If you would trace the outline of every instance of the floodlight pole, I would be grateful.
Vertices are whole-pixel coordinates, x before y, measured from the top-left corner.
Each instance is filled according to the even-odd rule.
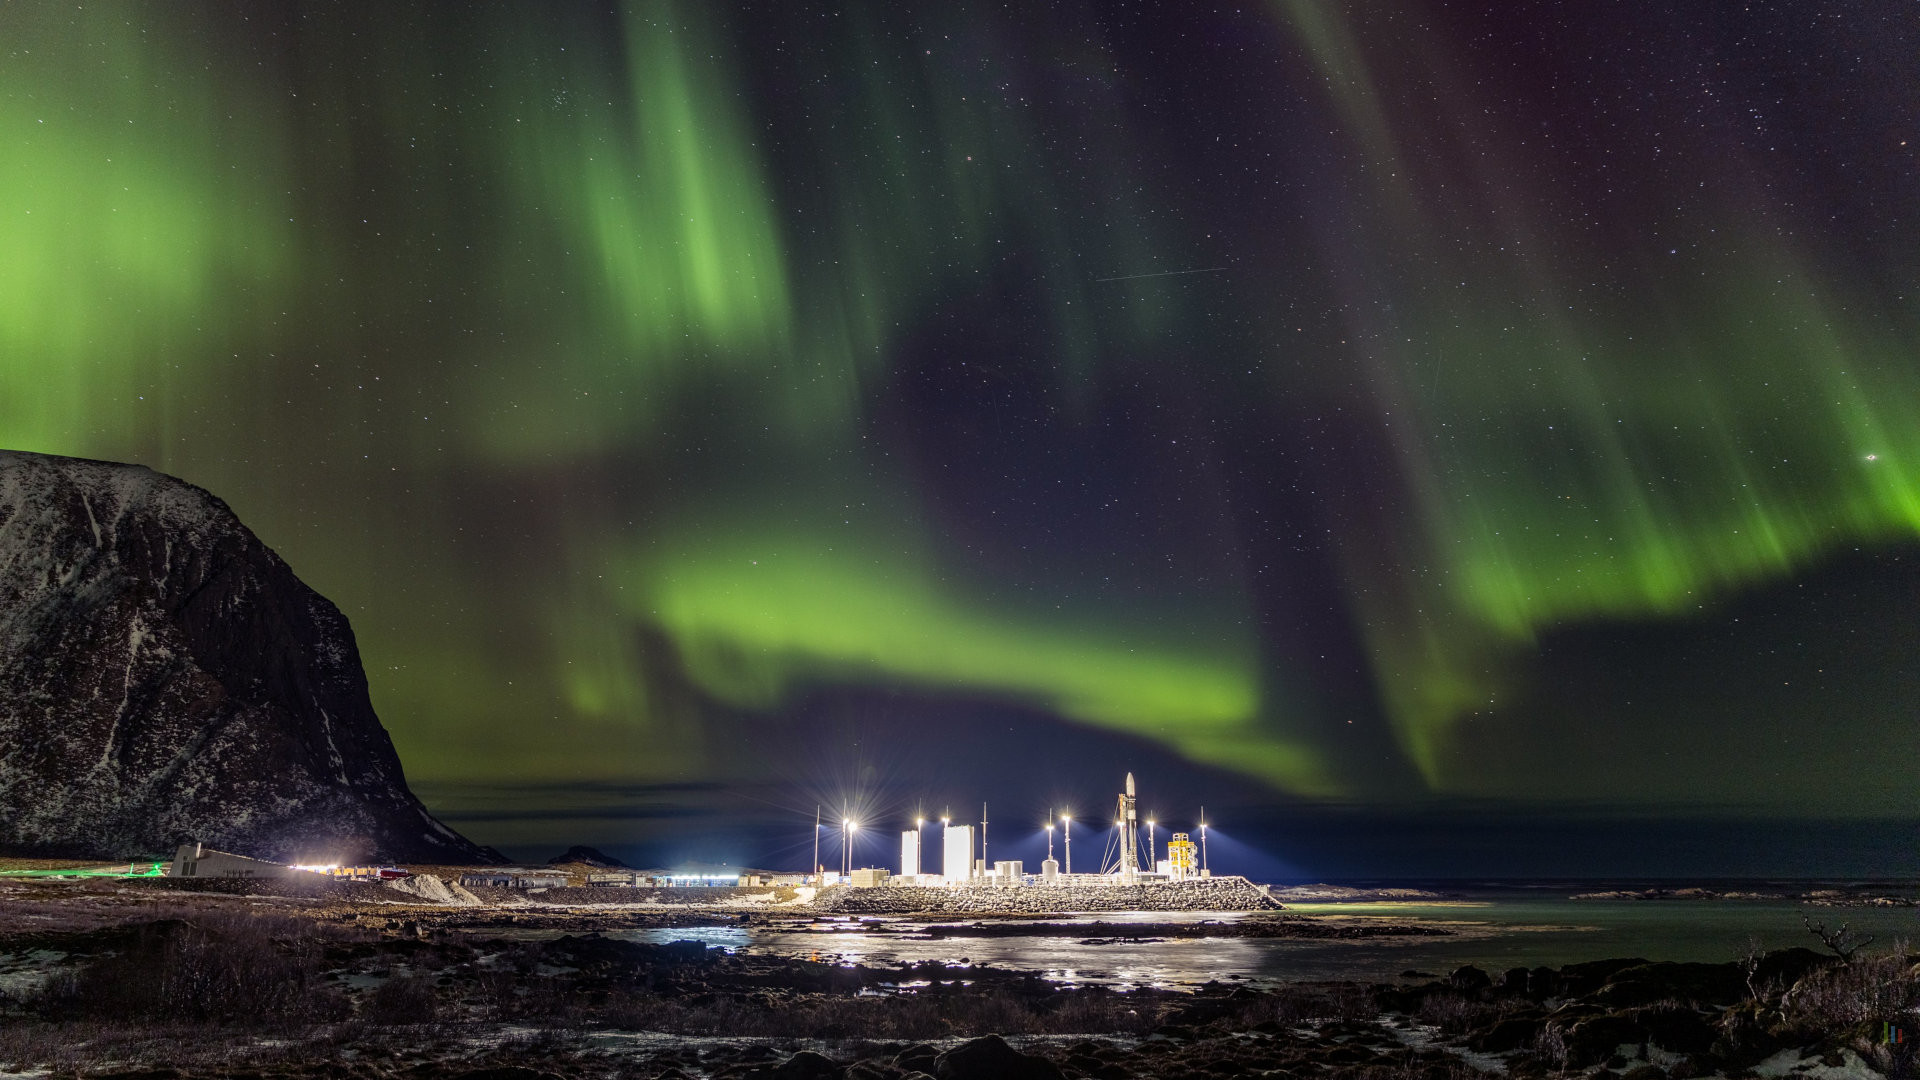
[[[1065,861],[1065,873],[1071,876],[1071,815],[1063,815],[1062,820],[1064,839]]]
[[[811,876],[816,889],[821,884],[822,870],[819,860],[819,848],[821,824],[821,809],[817,803],[816,810],[816,827],[814,837],[813,865],[811,869]]]
[[[1203,807],[1202,806],[1200,828],[1202,840],[1202,868],[1203,876],[1210,876],[1207,860],[1207,826]]]

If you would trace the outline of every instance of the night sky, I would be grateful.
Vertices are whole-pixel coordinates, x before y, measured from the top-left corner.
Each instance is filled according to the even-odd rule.
[[[1289,875],[1920,873],[1920,20],[1911,4],[1350,1],[813,3],[809,0],[309,3],[16,0],[0,7],[0,446],[145,463],[210,488],[354,622],[377,706],[422,797],[474,839],[531,858],[583,841],[636,858],[805,866],[816,803],[870,823],[863,860],[892,861],[894,832],[918,812],[973,818],[988,799],[997,854],[1034,860],[1049,806],[1101,818],[1128,768],[1159,820],[1186,829],[1207,805],[1217,870]]]

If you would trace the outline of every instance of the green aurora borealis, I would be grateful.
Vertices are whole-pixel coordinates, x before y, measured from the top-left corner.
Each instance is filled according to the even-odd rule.
[[[1580,704],[1617,690],[1593,635],[1727,641],[1743,598],[1827,578],[1833,559],[1880,571],[1920,538],[1920,32],[1898,4],[1872,4],[1836,20],[1806,5],[1689,7],[1684,15],[1525,3],[1487,14],[1423,0],[1269,0],[1235,12],[1134,12],[1122,5],[125,3],[0,5],[0,446],[135,461],[183,476],[224,497],[304,577],[352,617],[375,697],[407,765],[428,795],[498,785],[780,780],[792,766],[740,743],[740,718],[805,725],[809,703],[850,689],[982,704],[1149,742],[1288,796],[1365,803],[1434,797],[1684,805],[1704,812],[1908,813],[1906,775],[1826,784],[1869,744],[1912,761],[1915,660],[1892,646],[1854,685],[1754,699],[1752,681],[1796,662],[1731,653],[1597,722]],[[1640,769],[1622,745],[1607,762],[1582,754],[1597,729],[1652,753],[1774,737],[1782,747],[1732,753],[1724,770]],[[1568,648],[1592,686],[1554,684]],[[1808,625],[1804,639],[1885,627]],[[1824,780],[1767,782],[1790,764]]]

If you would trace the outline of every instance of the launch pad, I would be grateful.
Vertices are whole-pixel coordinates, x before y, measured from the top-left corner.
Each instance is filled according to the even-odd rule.
[[[1036,873],[1027,873],[1022,860],[988,860],[988,812],[984,803],[978,823],[955,823],[950,816],[940,817],[942,866],[938,874],[923,870],[927,819],[917,819],[914,828],[901,832],[899,869],[853,866],[852,837],[861,826],[850,818],[843,819],[843,866],[840,875],[828,874],[817,858],[821,824],[817,818],[814,885],[846,884],[858,888],[893,886],[933,888],[1066,886],[1093,888],[1175,884],[1212,878],[1206,855],[1207,826],[1203,807],[1197,826],[1198,843],[1186,832],[1171,832],[1161,859],[1155,818],[1146,818],[1144,843],[1135,774],[1128,772],[1116,801],[1112,827],[1107,831],[1099,873],[1073,873],[1072,853],[1073,816],[1049,814],[1047,826],[1048,855]],[[1053,835],[1057,826],[1064,836],[1065,866],[1053,857]],[[1083,832],[1089,823],[1080,821]]]

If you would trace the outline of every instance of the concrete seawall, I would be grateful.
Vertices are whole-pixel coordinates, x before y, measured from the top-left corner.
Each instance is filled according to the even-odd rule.
[[[1034,914],[1135,911],[1250,911],[1279,909],[1283,906],[1245,878],[1238,876],[1130,886],[927,887],[885,886],[866,888],[832,886],[817,896],[810,907],[815,911],[838,914],[901,914],[927,912],[949,914],[1013,913]]]

